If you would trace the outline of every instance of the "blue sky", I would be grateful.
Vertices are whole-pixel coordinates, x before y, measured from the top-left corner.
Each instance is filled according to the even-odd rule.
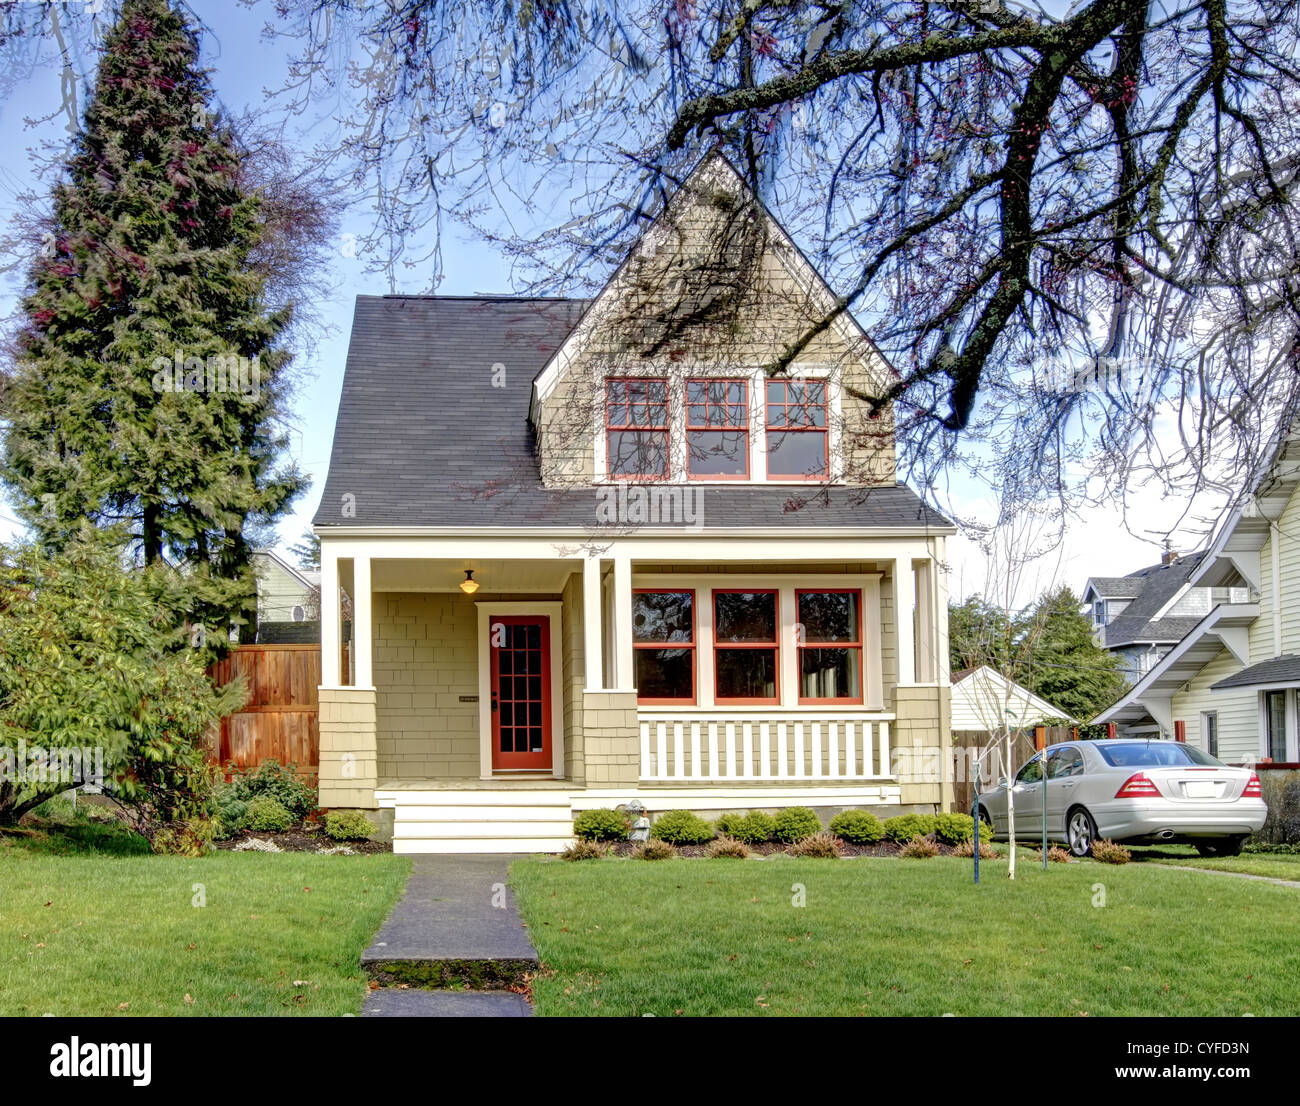
[[[347,234],[362,235],[370,220],[364,199],[358,196],[341,223],[339,240],[331,244],[328,279],[332,290],[326,302],[315,305],[317,315],[328,324],[307,362],[299,361],[304,380],[295,400],[290,427],[292,455],[313,484],[278,528],[282,546],[294,543],[308,526],[323,486],[340,391],[353,300],[358,293],[381,294],[390,291],[385,277],[365,271],[364,263],[347,248]],[[191,5],[211,31],[202,38],[204,64],[210,68],[219,99],[232,113],[274,111],[264,91],[281,87],[286,77],[286,44],[264,40],[261,30],[274,11],[266,1],[250,7],[217,0],[195,0]],[[0,167],[0,219],[9,220],[17,209],[17,195],[25,190],[45,191],[36,178],[30,151],[46,143],[64,143],[66,118],[57,112],[62,99],[59,67],[48,58],[22,75],[14,97],[0,105],[0,140],[10,155]],[[1137,538],[1125,530],[1116,507],[1091,511],[1070,528],[1068,540],[1028,569],[1012,589],[1018,602],[1057,581],[1078,588],[1089,575],[1119,575],[1159,559],[1159,542]],[[453,238],[443,243],[445,278],[437,290],[444,295],[513,292],[508,259],[483,241]],[[1002,573],[968,541],[959,538],[952,544],[952,592],[961,596],[973,591],[1000,592]],[[1183,505],[1163,499],[1159,492],[1136,489],[1130,515],[1159,530]],[[335,121],[327,116],[297,120],[288,135],[304,150],[335,131]],[[15,307],[23,273],[21,266],[0,277],[0,316],[8,316]],[[427,275],[417,270],[396,291],[418,292],[427,289]],[[0,537],[16,532],[10,507],[0,505]],[[527,219],[527,213],[510,211],[511,220]],[[47,121],[32,126],[32,120],[53,115]]]

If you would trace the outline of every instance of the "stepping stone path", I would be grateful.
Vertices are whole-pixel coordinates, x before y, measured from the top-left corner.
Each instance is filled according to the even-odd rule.
[[[523,985],[526,975],[537,968],[538,960],[505,882],[511,856],[439,854],[413,857],[413,870],[402,898],[360,960],[363,970],[381,986],[369,992],[362,1009],[362,1017],[521,1017],[533,1014],[525,997],[509,988]]]

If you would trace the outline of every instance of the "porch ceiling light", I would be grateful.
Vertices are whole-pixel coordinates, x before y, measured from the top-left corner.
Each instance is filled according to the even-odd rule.
[[[478,590],[480,585],[473,579],[473,570],[464,570],[466,578],[459,585],[461,591],[468,595],[472,595]]]

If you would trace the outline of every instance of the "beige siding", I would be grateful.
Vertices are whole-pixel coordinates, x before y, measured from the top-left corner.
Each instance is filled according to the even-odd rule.
[[[1237,672],[1241,667],[1231,653],[1224,648],[1188,685],[1188,691],[1177,694],[1172,699],[1172,717],[1186,723],[1187,741],[1204,749],[1201,714],[1206,711],[1214,711],[1218,713],[1219,756],[1226,761],[1236,761],[1260,755],[1258,693],[1252,690],[1212,692],[1208,689],[1212,684]]]
[[[315,590],[304,586],[302,582],[273,559],[263,555],[254,555],[253,562],[258,581],[258,616],[261,621],[293,621],[293,606],[300,605],[304,607],[307,619],[318,617],[318,605]]]

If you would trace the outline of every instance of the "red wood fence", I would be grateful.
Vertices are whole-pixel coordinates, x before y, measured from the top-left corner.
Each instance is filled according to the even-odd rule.
[[[242,709],[222,720],[218,747],[214,751],[223,765],[232,763],[241,768],[254,768],[270,758],[314,773],[319,761],[318,687],[321,679],[321,651],[319,645],[274,645],[240,645],[211,667],[212,680],[220,685],[242,675],[248,686],[248,698]]]

